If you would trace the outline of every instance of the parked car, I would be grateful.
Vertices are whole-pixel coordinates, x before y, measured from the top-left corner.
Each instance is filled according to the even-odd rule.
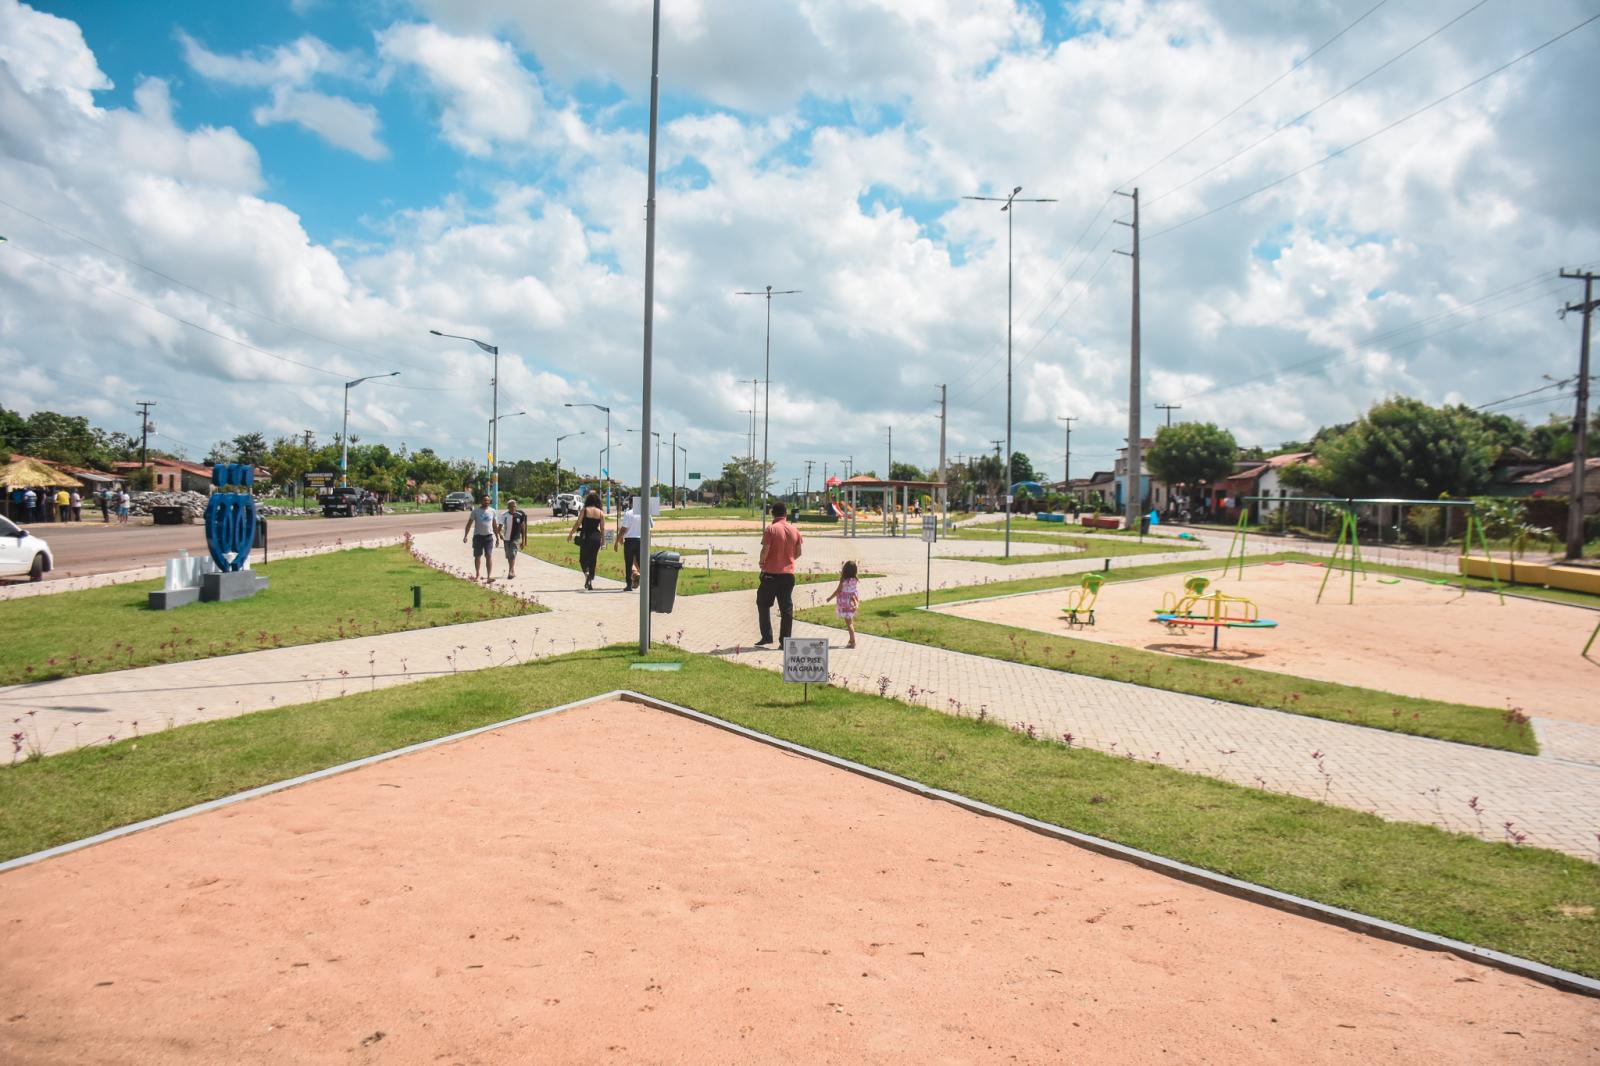
[[[356,486],[340,486],[334,488],[320,499],[324,517],[371,515],[379,513],[379,506],[376,496]]]
[[[582,500],[577,494],[569,493],[564,493],[557,496],[552,503],[552,513],[555,517],[574,516],[580,513],[582,509]]]
[[[473,498],[471,492],[461,491],[447,493],[442,502],[442,510],[447,512],[452,511],[466,511],[471,509],[473,505]]]
[[[47,543],[42,539],[17,526],[8,519],[0,515],[0,574],[17,574],[26,573],[31,581],[40,581],[45,573],[53,569],[53,557]]]

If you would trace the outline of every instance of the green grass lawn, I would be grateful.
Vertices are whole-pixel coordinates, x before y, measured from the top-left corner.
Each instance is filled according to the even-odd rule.
[[[36,681],[242,652],[489,619],[542,609],[455,578],[413,560],[402,546],[346,550],[268,563],[253,569],[271,579],[269,588],[249,599],[223,603],[196,603],[167,612],[147,608],[147,593],[162,588],[160,580],[38,596],[6,602],[0,620],[0,684]],[[412,585],[422,586],[422,608],[412,609]]]
[[[923,592],[864,601],[856,620],[858,631],[967,653],[1359,725],[1530,754],[1539,750],[1530,724],[1510,721],[1502,710],[1396,695],[1364,688],[1106,644],[1062,634],[1048,634],[922,610]],[[1017,593],[1076,587],[1083,575],[1067,575],[936,590],[931,597],[934,604]],[[1215,560],[1194,560],[1107,571],[1102,574],[1111,583],[1175,573],[1195,573],[1221,569]],[[797,610],[800,620],[838,627],[842,625],[830,606]]]
[[[657,520],[659,521],[721,519],[743,519],[760,521],[760,510],[749,507],[701,506],[696,505],[673,508],[663,506]]]
[[[695,566],[697,558],[703,560],[704,552],[690,550],[683,555],[685,565],[678,576],[677,595],[690,595],[755,589],[760,582],[756,569],[744,570],[714,569],[708,572],[703,565]],[[579,558],[577,546],[564,538],[530,537],[523,551],[526,555],[579,572]],[[608,546],[600,552],[596,574],[600,577],[624,581],[623,552]],[[837,580],[837,573],[796,573],[797,585]],[[743,553],[714,550],[714,555]]]
[[[653,657],[685,662],[680,673],[629,671],[632,650],[613,648],[460,675],[194,725],[0,769],[0,857],[13,857],[262,784],[616,688],[634,688],[789,740],[1054,823],[1269,887],[1586,974],[1600,977],[1600,877],[1594,864],[1536,847],[1495,843],[1264,791],[1025,736],[988,722],[830,686],[812,686],[809,704],[771,672],[719,659],[662,651]]]

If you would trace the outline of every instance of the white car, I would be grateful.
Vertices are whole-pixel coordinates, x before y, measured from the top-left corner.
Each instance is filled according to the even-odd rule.
[[[53,569],[53,557],[48,545],[44,540],[25,531],[5,517],[0,516],[0,575],[27,573],[31,581],[40,581],[45,573]]]

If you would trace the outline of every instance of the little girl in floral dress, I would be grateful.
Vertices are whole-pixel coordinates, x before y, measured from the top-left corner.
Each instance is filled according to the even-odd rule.
[[[846,561],[843,565],[839,582],[835,589],[824,602],[835,601],[837,618],[845,622],[849,635],[848,648],[856,648],[855,619],[859,604],[857,565],[852,561]]]

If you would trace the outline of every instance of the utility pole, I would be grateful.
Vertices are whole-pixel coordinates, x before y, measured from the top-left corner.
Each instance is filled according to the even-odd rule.
[[[744,479],[747,495],[752,491],[751,486],[753,479],[753,427],[755,410],[749,409],[739,412],[748,415],[746,436],[747,440],[747,467]]]
[[[314,436],[314,432],[309,429],[303,430],[304,447],[308,453],[312,450]]]
[[[1170,428],[1171,422],[1171,410],[1182,409],[1182,404],[1154,404],[1155,409],[1166,411],[1166,426]]]
[[[804,462],[804,475],[805,479],[804,492],[806,499],[809,499],[811,471],[816,462],[815,460],[807,459]]]
[[[1593,286],[1597,277],[1596,273],[1561,270],[1561,278],[1582,280],[1585,286],[1583,303],[1566,305],[1562,313],[1581,312],[1582,318],[1574,436],[1574,455],[1571,479],[1571,501],[1569,505],[1566,558],[1572,560],[1581,558],[1584,541],[1584,484],[1588,454],[1587,440],[1589,416],[1590,346],[1590,330],[1592,314],[1600,302],[1593,297]]]
[[[887,437],[887,453],[888,465],[885,476],[885,480],[892,479],[892,426],[886,427]]]
[[[1076,416],[1058,416],[1057,420],[1065,423],[1064,469],[1063,480],[1063,493],[1069,492],[1070,472],[1070,444],[1071,424],[1080,418]]]
[[[1116,251],[1132,259],[1132,283],[1129,402],[1129,423],[1127,447],[1127,498],[1125,512],[1126,524],[1129,529],[1137,528],[1142,506],[1142,451],[1140,433],[1140,388],[1141,382],[1140,309],[1139,189],[1135,187],[1132,193],[1116,193],[1132,199],[1133,211],[1131,224],[1117,219],[1117,224],[1129,226],[1132,231],[1132,252]]]
[[[149,408],[158,404],[153,401],[136,401],[136,405],[141,408],[140,414],[142,427],[141,432],[141,457],[140,461],[141,469],[148,467],[148,438],[150,424],[148,414]]]
[[[651,432],[654,280],[655,252],[656,176],[659,84],[660,0],[654,0],[652,20],[651,71],[649,119],[643,314],[641,476],[640,571],[638,641],[640,655],[648,655],[651,644],[650,563],[651,523],[647,493],[651,479],[649,436]]]
[[[946,466],[947,392],[947,385],[942,383],[939,387],[941,392],[940,407],[940,435],[938,479],[941,483],[940,494],[940,511],[942,517],[948,517],[948,492]]]

